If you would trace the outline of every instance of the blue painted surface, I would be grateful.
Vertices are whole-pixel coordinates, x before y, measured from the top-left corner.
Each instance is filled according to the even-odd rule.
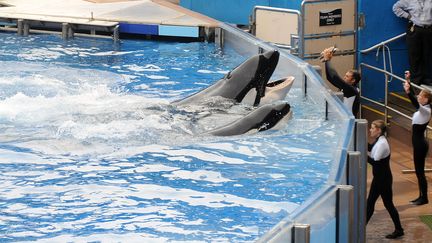
[[[405,32],[406,20],[396,17],[392,10],[392,6],[397,1],[393,0],[369,1],[371,0],[359,0],[359,13],[365,14],[365,27],[359,31],[358,40],[358,50],[366,49],[374,45]],[[384,100],[384,83],[383,74],[374,71],[363,69],[362,92],[363,95],[370,98]],[[409,68],[405,41],[405,37],[390,44],[393,68],[394,73],[401,76],[404,70]],[[375,50],[366,55],[362,54],[358,54],[358,63],[362,62],[382,68],[383,66],[383,59],[381,51],[377,59]],[[389,87],[391,91],[402,91],[402,86],[399,81],[393,81]]]
[[[267,6],[283,8],[289,8],[299,10],[301,5],[302,1],[298,0],[247,0],[249,1],[241,0],[181,0],[180,5],[184,7],[203,14],[211,17],[223,22],[246,25],[249,24],[249,16],[252,14],[254,6],[258,5],[263,6]]]
[[[199,29],[198,27],[184,26],[176,26],[164,25],[160,25],[159,28],[159,35],[163,36],[167,36],[186,37],[199,37]]]
[[[136,24],[120,23],[120,33],[138,34],[142,34],[157,35],[160,33],[158,31],[159,29],[158,25],[137,24]]]

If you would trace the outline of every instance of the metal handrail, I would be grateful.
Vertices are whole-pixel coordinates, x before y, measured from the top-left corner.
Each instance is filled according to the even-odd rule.
[[[377,44],[371,47],[360,51],[360,53],[364,54],[369,52],[375,49],[380,48],[380,47],[388,44],[389,43],[399,39],[407,35],[405,34],[407,33],[403,33],[401,34],[384,41]]]
[[[371,47],[364,50],[360,51],[360,53],[365,54],[371,51],[376,49],[376,56],[378,60],[378,58],[380,49],[382,48],[383,54],[383,66],[385,71],[387,71],[387,60],[388,57],[390,73],[394,72],[393,71],[391,53],[390,49],[387,44],[388,44],[405,36],[406,34],[407,33],[403,33],[396,36],[381,42]],[[390,76],[390,80],[388,81],[392,81],[393,76]],[[387,58],[386,57],[386,52],[387,54]]]
[[[360,63],[360,67],[365,67],[382,73],[385,74],[385,95],[384,104],[381,103],[363,96],[361,96],[361,98],[370,102],[378,105],[385,108],[385,116],[384,120],[387,125],[388,121],[388,110],[392,111],[410,120],[413,118],[405,114],[398,110],[388,106],[388,85],[389,81],[388,80],[388,76],[390,76],[394,78],[403,82],[406,80],[394,74],[382,69],[364,63]],[[426,89],[418,85],[411,83],[411,86],[421,90]],[[432,127],[428,125],[427,128],[432,131]]]

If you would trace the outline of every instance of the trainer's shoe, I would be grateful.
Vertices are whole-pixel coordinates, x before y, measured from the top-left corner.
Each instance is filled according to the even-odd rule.
[[[411,203],[411,204],[416,205],[421,205],[428,204],[428,199],[426,198],[419,198],[419,199],[412,202]]]
[[[395,230],[394,232],[386,236],[387,239],[396,239],[404,235],[404,231],[402,230]]]

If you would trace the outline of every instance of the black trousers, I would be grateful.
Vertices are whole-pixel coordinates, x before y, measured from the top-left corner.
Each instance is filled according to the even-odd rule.
[[[424,28],[417,26],[412,27],[410,24],[408,27],[406,38],[408,49],[408,53],[411,76],[411,81],[417,84],[431,84],[432,82],[432,27]]]
[[[419,188],[420,194],[419,198],[420,197],[427,199],[427,180],[425,174],[425,162],[428,151],[429,146],[426,140],[423,137],[423,142],[421,138],[417,140],[421,140],[415,143],[413,143],[413,154],[415,171],[418,181]]]
[[[394,224],[396,230],[402,230],[402,228],[398,212],[394,205],[392,198],[393,198],[392,189],[392,178],[379,178],[382,180],[378,180],[374,177],[371,184],[369,194],[367,200],[367,221],[368,223],[374,212],[376,202],[379,196],[381,196],[385,207],[389,213]]]

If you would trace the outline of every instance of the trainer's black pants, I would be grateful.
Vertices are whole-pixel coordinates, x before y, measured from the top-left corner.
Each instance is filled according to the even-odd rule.
[[[410,67],[411,77],[411,81],[417,84],[430,84],[432,80],[432,27],[424,28],[422,27],[409,25],[408,27],[406,39],[408,48],[408,54]]]
[[[395,207],[392,198],[393,198],[392,191],[392,178],[378,178],[381,180],[377,180],[375,175],[371,184],[369,194],[367,200],[367,221],[368,223],[374,212],[376,202],[379,196],[381,196],[385,207],[389,213],[395,226],[395,230],[402,230],[402,228],[398,212]]]
[[[426,154],[427,156],[429,146],[425,138],[417,138],[415,143],[413,143],[413,153],[415,172],[417,177],[419,188],[420,193],[420,197],[427,199],[427,180],[425,174],[425,166]]]

